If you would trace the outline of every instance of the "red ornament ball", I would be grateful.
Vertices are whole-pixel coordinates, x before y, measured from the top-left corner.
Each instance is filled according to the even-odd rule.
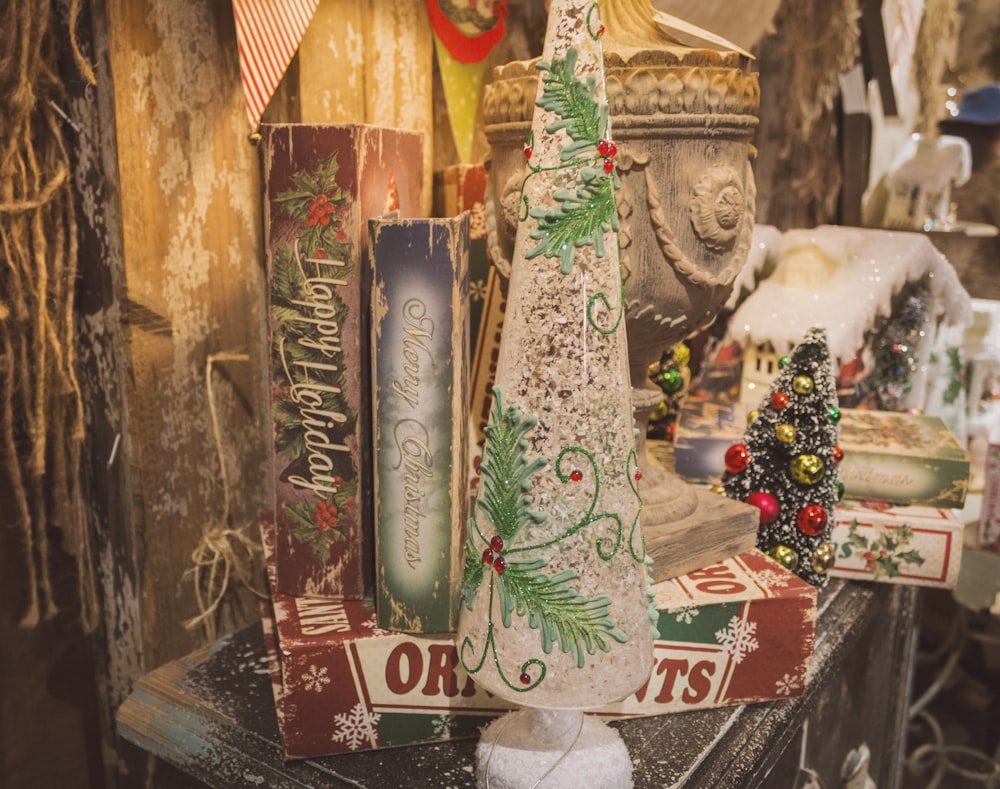
[[[490,541],[490,545],[493,551],[498,552],[502,551],[504,547],[504,542],[502,538],[498,535],[494,535]]]
[[[583,472],[578,469],[573,469],[570,474],[570,479],[574,482],[578,482],[582,481],[583,477]]]
[[[522,685],[529,685],[531,682],[531,677],[526,671],[520,674],[519,680]]]
[[[832,454],[834,462],[839,464],[843,460],[844,454],[843,450],[839,445],[835,445],[832,450]]]
[[[727,471],[733,474],[741,473],[748,467],[750,458],[749,452],[747,448],[743,443],[733,445],[726,451],[725,458],[725,466]]]
[[[756,507],[760,510],[760,525],[767,525],[775,522],[779,515],[780,509],[780,505],[777,499],[773,494],[762,491],[758,491],[750,494],[744,502]]]
[[[781,391],[774,393],[771,399],[771,406],[777,410],[782,410],[788,405],[789,399],[787,394]]]
[[[800,509],[796,516],[796,524],[798,528],[803,534],[813,537],[819,536],[824,533],[827,523],[828,516],[825,508],[816,504],[810,504]]]

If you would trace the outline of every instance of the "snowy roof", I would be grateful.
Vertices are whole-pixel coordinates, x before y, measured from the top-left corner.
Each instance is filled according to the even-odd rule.
[[[732,310],[738,303],[743,293],[753,291],[758,274],[764,269],[767,262],[776,252],[781,240],[781,232],[774,226],[757,224],[753,230],[751,243],[746,262],[738,273],[734,281],[731,294],[725,305],[727,309]]]
[[[934,313],[947,325],[966,326],[972,321],[971,301],[951,265],[924,234],[835,226],[822,226],[809,230],[789,230],[781,236],[774,273],[756,287],[730,318],[728,334],[742,345],[770,342],[779,354],[787,354],[811,326],[820,325],[826,327],[831,355],[839,366],[851,360],[864,343],[864,336],[879,316],[888,316],[893,298],[908,282],[915,282],[930,274]]]

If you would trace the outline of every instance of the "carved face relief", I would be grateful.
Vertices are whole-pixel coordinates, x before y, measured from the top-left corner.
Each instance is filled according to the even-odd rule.
[[[729,165],[715,165],[706,171],[693,188],[690,206],[691,221],[697,235],[705,245],[716,252],[724,252],[732,249],[737,239],[746,210],[744,190],[738,173]]]

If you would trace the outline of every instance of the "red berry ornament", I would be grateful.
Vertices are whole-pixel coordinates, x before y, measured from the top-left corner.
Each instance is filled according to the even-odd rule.
[[[750,458],[749,452],[747,448],[744,444],[735,444],[728,449],[725,455],[725,466],[727,471],[733,474],[741,473],[748,467]]]
[[[614,165],[613,161],[609,158],[604,159],[603,167],[604,171],[609,174],[614,170]]]
[[[494,555],[493,551],[489,547],[483,551],[482,560],[485,565],[492,565],[494,560]]]
[[[574,482],[578,482],[582,481],[583,477],[583,472],[578,469],[573,469],[570,474],[570,479]]]
[[[609,155],[610,147],[610,142],[604,139],[601,139],[598,144],[598,152],[600,156],[605,157]]]
[[[531,146],[525,146],[523,150],[525,158],[530,160],[532,156],[533,151]]]
[[[843,450],[839,445],[835,445],[832,450],[832,454],[834,462],[838,464],[843,460],[844,454]]]
[[[765,525],[773,523],[777,520],[780,510],[780,505],[777,499],[773,494],[762,491],[757,491],[749,495],[744,503],[757,507],[760,511],[760,524]]]
[[[502,551],[504,547],[504,543],[502,538],[498,535],[496,535],[491,538],[490,545],[493,551],[498,552]]]
[[[502,574],[506,569],[507,564],[506,560],[503,556],[499,556],[494,559],[493,564],[493,568],[498,574]]]

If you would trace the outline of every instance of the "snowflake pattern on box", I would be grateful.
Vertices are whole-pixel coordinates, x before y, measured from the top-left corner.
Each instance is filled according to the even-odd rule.
[[[303,685],[306,691],[312,691],[319,693],[323,691],[326,685],[331,684],[331,679],[328,675],[328,667],[319,667],[315,664],[311,664],[307,672],[302,674]]]
[[[668,610],[668,614],[675,615],[675,621],[679,623],[688,624],[692,624],[694,617],[699,615],[698,607],[693,605],[690,605]]]
[[[786,673],[775,683],[775,691],[777,695],[784,696],[790,696],[800,691],[804,686],[804,677],[801,675],[793,675]]]
[[[371,743],[377,741],[377,725],[381,717],[379,713],[369,712],[365,706],[359,702],[353,706],[350,712],[334,714],[334,732],[331,739],[335,742],[346,744],[351,751],[356,750],[367,742]]]
[[[739,616],[733,616],[725,629],[716,631],[715,636],[716,640],[723,648],[724,652],[732,657],[734,663],[738,664],[742,662],[745,656],[759,648],[759,643],[755,637],[757,622],[742,621]]]
[[[372,615],[371,618],[362,622],[362,626],[371,630],[371,635],[378,637],[391,635],[392,631],[386,630],[378,627],[376,615]]]
[[[770,590],[785,588],[790,584],[790,577],[787,573],[776,570],[769,569],[759,571],[754,580],[760,585]]]

